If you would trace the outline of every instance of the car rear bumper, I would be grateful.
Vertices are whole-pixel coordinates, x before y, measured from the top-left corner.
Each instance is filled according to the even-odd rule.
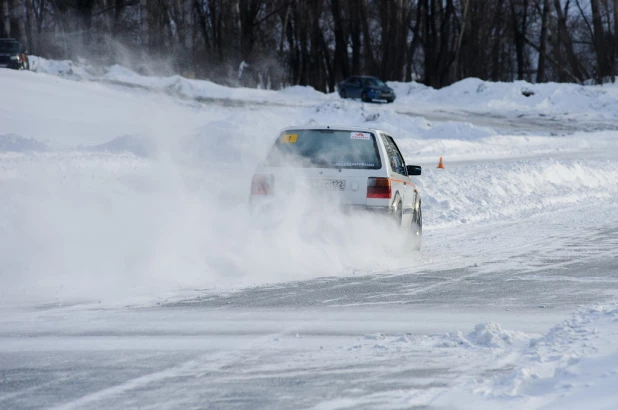
[[[367,95],[372,99],[376,99],[391,100],[395,100],[396,96],[393,92],[388,93],[382,92],[375,92],[371,93],[371,92]]]
[[[389,205],[372,206],[368,205],[352,204],[333,204],[331,210],[341,211],[345,214],[358,213],[367,213],[387,215],[393,212],[393,208]],[[260,214],[280,213],[286,208],[286,204],[280,202],[259,197],[254,197],[250,197],[249,206],[252,212]],[[307,203],[306,206],[300,209],[301,212],[317,212],[325,211],[326,208],[319,204],[312,205]]]
[[[11,61],[13,62],[0,62],[0,68],[19,69],[20,65],[21,64],[15,61]]]
[[[348,213],[359,212],[367,212],[377,214],[388,214],[392,212],[392,208],[389,206],[379,206],[357,205],[342,205],[341,208],[344,212]]]

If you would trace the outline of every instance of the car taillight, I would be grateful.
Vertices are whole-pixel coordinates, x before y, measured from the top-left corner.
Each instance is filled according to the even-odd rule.
[[[368,178],[367,187],[367,198],[391,198],[392,191],[391,190],[391,184],[389,178]]]
[[[273,195],[274,175],[269,175],[257,174],[253,176],[251,187],[251,195]]]

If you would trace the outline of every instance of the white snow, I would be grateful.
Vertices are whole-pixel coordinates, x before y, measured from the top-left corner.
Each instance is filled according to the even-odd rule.
[[[247,288],[328,276],[354,278],[362,271],[395,275],[435,267],[456,267],[460,261],[490,261],[497,255],[510,255],[514,247],[541,246],[548,255],[567,251],[569,244],[559,238],[572,229],[585,231],[585,222],[571,219],[580,207],[600,204],[597,219],[612,220],[618,196],[618,146],[615,131],[584,127],[570,131],[551,127],[599,121],[618,129],[618,85],[586,86],[566,84],[490,83],[471,78],[437,91],[417,84],[393,83],[399,99],[393,104],[367,104],[323,94],[307,87],[290,87],[279,91],[224,87],[211,82],[174,77],[147,77],[120,66],[95,69],[84,64],[33,58],[34,72],[0,71],[0,89],[17,99],[0,105],[0,310],[2,327],[24,333],[14,309],[47,303],[100,302],[113,311],[120,303],[150,303],[174,295],[180,299],[191,289],[205,289],[216,294]],[[280,346],[320,346],[316,355],[332,364],[358,357],[370,364],[380,357],[414,357],[427,353],[435,362],[448,361],[461,375],[448,388],[431,386],[422,391],[403,388],[355,399],[353,393],[323,401],[315,408],[340,408],[388,403],[392,408],[429,405],[441,408],[479,408],[612,409],[618,401],[615,387],[618,383],[618,308],[612,304],[585,308],[541,335],[488,320],[468,328],[434,333],[388,332],[375,323],[373,332],[331,342],[312,339],[295,330],[293,339],[278,335],[267,340]],[[283,126],[311,124],[367,125],[387,130],[396,138],[408,162],[425,166],[417,184],[422,195],[426,251],[418,254],[395,251],[383,244],[394,238],[372,219],[344,218],[335,211],[325,217],[285,216],[288,222],[269,231],[258,229],[245,203],[253,170]],[[536,221],[556,239],[537,243],[530,229],[514,230],[521,240],[486,233],[505,224],[522,220]],[[20,343],[0,337],[0,351],[23,351]],[[532,117],[540,123],[538,131],[517,128],[518,122]],[[510,265],[533,265],[536,261],[522,261],[514,254]],[[30,319],[45,329],[44,315]],[[439,157],[443,157],[446,169],[435,169]],[[299,207],[312,210],[315,204],[299,203]],[[522,90],[533,91],[534,95],[523,97]],[[82,403],[95,403],[95,394]]]

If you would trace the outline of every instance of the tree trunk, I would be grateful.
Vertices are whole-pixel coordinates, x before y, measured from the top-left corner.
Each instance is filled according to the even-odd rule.
[[[607,69],[607,61],[608,59],[606,55],[607,51],[604,46],[605,40],[605,36],[600,9],[599,0],[591,0],[592,17],[593,21],[594,35],[594,45],[597,63],[596,77],[596,81],[598,84],[602,84],[605,76],[610,74]]]
[[[184,67],[188,76],[193,77],[195,76],[194,55],[194,20],[193,16],[194,4],[194,0],[183,0],[183,22],[185,34],[184,51]]]
[[[27,37],[29,41],[28,46],[28,52],[32,54],[37,54],[37,47],[36,40],[34,35],[35,31],[32,28],[35,22],[34,12],[33,5],[33,0],[26,0],[26,6],[27,26],[26,30]]]
[[[355,6],[355,2],[350,0],[348,3],[348,12],[350,23],[350,30],[352,62],[351,74],[360,74],[361,45],[362,45],[361,39],[360,18]]]
[[[346,35],[344,31],[341,14],[341,9],[339,0],[331,0],[331,12],[333,17],[335,41],[334,64],[334,70],[335,82],[345,79],[349,76],[349,69],[347,47]]]
[[[367,5],[366,0],[358,0],[358,8],[360,23],[362,29],[363,37],[363,43],[365,58],[365,68],[367,73],[371,74],[376,75],[378,70],[373,50],[369,28],[369,20],[367,12]]]
[[[618,0],[614,0],[614,53],[614,57],[612,60],[613,68],[614,68],[613,72],[614,80],[618,73],[618,16]]]
[[[573,44],[566,23],[566,18],[561,8],[561,0],[554,0],[554,7],[558,16],[558,25],[560,40],[563,44],[572,73],[578,80],[578,82],[582,82],[586,75],[583,71],[574,51]]]
[[[8,37],[7,38],[11,36],[10,20],[9,5],[9,0],[3,0],[2,3],[2,15],[3,29],[3,33],[4,37]]]
[[[409,47],[407,58],[407,62],[406,77],[405,81],[412,81],[412,75],[414,63],[414,58],[419,44],[421,39],[420,32],[422,21],[422,10],[421,5],[423,4],[419,1],[417,4],[416,16],[416,20],[414,28],[412,29],[413,37]]]
[[[540,83],[545,81],[545,57],[547,48],[548,30],[548,24],[550,8],[550,0],[543,0],[542,19],[541,32],[540,36],[539,49],[539,54],[537,70],[537,75],[536,82]]]
[[[468,18],[469,6],[469,0],[465,0],[463,12],[462,23],[455,50],[455,55],[453,63],[451,69],[450,81],[454,82],[458,80],[459,62],[459,57],[463,39],[466,28]]]
[[[140,0],[141,32],[142,44],[148,54],[151,52],[150,47],[151,42],[149,28],[149,17],[148,0]]]
[[[517,64],[517,76],[518,80],[525,80],[525,60],[524,49],[526,33],[528,1],[524,0],[522,5],[523,9],[522,11],[516,9],[514,0],[511,0],[510,7],[511,5],[511,16],[515,43]],[[521,26],[518,20],[519,15],[522,19]]]

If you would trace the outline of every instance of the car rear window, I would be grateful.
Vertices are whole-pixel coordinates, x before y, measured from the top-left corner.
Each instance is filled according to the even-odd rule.
[[[304,167],[362,169],[381,169],[381,163],[374,134],[370,132],[363,132],[347,130],[306,130],[301,129],[285,131],[277,140],[267,156],[263,166],[272,167]]]
[[[19,53],[20,51],[20,47],[19,43],[13,42],[0,42],[0,53]]]
[[[366,86],[379,86],[381,87],[386,85],[385,83],[380,80],[376,78],[367,78],[363,79],[363,85]]]

